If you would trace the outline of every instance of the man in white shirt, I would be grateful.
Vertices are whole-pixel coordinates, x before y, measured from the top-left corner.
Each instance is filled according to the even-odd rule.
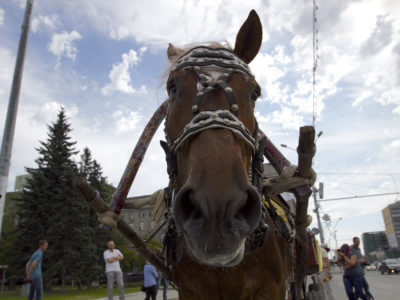
[[[119,261],[123,260],[123,256],[119,250],[114,248],[115,246],[113,241],[109,241],[107,245],[109,249],[104,252],[104,258],[106,265],[107,286],[108,300],[113,300],[113,291],[114,281],[116,282],[118,287],[119,293],[119,300],[125,300],[124,289],[123,275],[120,266]]]

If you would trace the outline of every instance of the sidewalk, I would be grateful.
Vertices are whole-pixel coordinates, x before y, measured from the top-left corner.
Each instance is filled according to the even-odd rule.
[[[145,293],[143,292],[139,292],[135,293],[127,294],[125,296],[125,300],[144,300],[145,298]],[[171,288],[169,288],[167,294],[167,296],[168,300],[178,300],[178,293],[175,289]],[[163,293],[162,288],[158,290],[157,296],[157,300],[162,300],[163,298]],[[107,296],[102,298],[101,298],[91,299],[93,300],[108,300]],[[118,296],[114,296],[113,300],[119,300],[119,298]]]

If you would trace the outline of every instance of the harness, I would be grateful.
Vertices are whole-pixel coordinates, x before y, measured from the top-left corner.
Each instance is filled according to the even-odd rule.
[[[166,154],[167,166],[170,182],[167,191],[167,206],[168,228],[164,241],[167,264],[171,265],[173,261],[179,261],[184,251],[184,245],[173,218],[172,207],[174,200],[174,195],[180,190],[177,181],[178,175],[176,155],[181,146],[194,136],[205,130],[219,128],[230,130],[235,136],[243,140],[252,150],[251,168],[250,175],[252,185],[258,190],[261,199],[269,199],[263,197],[263,161],[266,138],[259,133],[257,121],[255,132],[253,136],[243,123],[238,117],[238,107],[234,93],[227,81],[233,73],[239,73],[247,76],[254,77],[247,64],[230,51],[223,48],[212,48],[201,46],[193,49],[177,59],[171,70],[175,71],[182,70],[192,70],[198,77],[198,86],[202,87],[197,93],[192,102],[192,118],[174,141],[165,128],[166,142],[160,142]],[[246,242],[250,249],[255,249],[262,246],[269,227],[266,223],[266,213],[270,214],[280,233],[289,241],[293,241],[293,221],[289,226],[276,211],[276,206],[270,205],[266,201],[262,207],[262,215],[258,226]],[[222,89],[229,104],[229,110],[199,111],[199,107],[204,95],[217,91],[218,89]],[[205,69],[210,67],[223,72],[216,80],[205,73]]]

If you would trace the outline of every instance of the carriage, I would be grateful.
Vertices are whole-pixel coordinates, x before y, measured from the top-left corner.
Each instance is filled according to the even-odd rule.
[[[248,65],[258,53],[262,40],[262,26],[257,14],[253,9],[238,32],[234,50],[215,43],[180,49],[170,44],[167,53],[171,65],[167,83],[168,99],[160,105],[145,128],[133,152],[110,205],[105,204],[97,192],[79,177],[75,179],[74,186],[98,214],[101,222],[105,227],[116,228],[128,238],[139,252],[161,271],[178,287],[179,299],[304,299],[306,295],[305,287],[307,252],[307,226],[312,222],[307,214],[308,200],[316,176],[311,168],[312,158],[315,152],[315,132],[313,126],[300,127],[298,151],[298,166],[291,165],[258,126],[254,113],[255,102],[260,95],[260,89]],[[146,200],[155,206],[157,216],[165,218],[167,230],[161,255],[153,253],[135,231],[118,216],[121,210],[129,205],[134,208],[136,203],[126,203],[126,197],[154,133],[165,118],[166,140],[160,142],[166,154],[167,168],[170,181],[168,187],[157,192]],[[279,176],[272,178],[264,175],[264,156]]]

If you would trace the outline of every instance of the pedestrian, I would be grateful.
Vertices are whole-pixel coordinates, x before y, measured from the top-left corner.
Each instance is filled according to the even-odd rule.
[[[107,289],[108,300],[113,300],[113,290],[114,282],[116,282],[119,292],[119,300],[125,300],[124,290],[124,286],[123,275],[120,266],[120,261],[124,258],[121,252],[117,249],[115,249],[115,245],[113,241],[109,241],[107,245],[108,249],[103,254],[106,265]]]
[[[151,296],[152,300],[156,300],[157,290],[157,282],[158,274],[154,266],[149,263],[151,262],[147,261],[144,267],[144,286],[146,294],[146,296],[145,300],[149,300]]]
[[[160,272],[160,282],[163,286],[163,300],[167,300],[168,281],[167,280],[164,274]]]
[[[34,296],[36,300],[41,300],[42,298],[43,290],[42,269],[43,253],[47,250],[48,246],[48,242],[45,240],[40,240],[38,244],[39,244],[39,248],[34,252],[29,260],[26,265],[25,270],[26,276],[25,280],[30,282],[30,287],[29,291],[28,300],[33,300]]]
[[[366,264],[366,260],[364,256],[361,253],[361,251],[359,247],[360,241],[359,237],[353,237],[353,244],[351,247],[351,251],[352,251],[356,254],[358,262],[360,267],[360,271],[362,276],[363,284],[363,288],[365,292],[370,299],[374,299],[374,298],[370,292],[369,287],[369,285],[365,277],[365,273],[364,266]]]
[[[163,285],[163,300],[167,300],[167,299],[168,282],[164,274],[160,271],[158,271],[159,277],[158,275],[157,286],[157,292],[158,294],[158,290],[161,284]],[[156,252],[158,256],[163,260],[162,251],[160,248],[156,248]]]
[[[330,261],[329,262],[328,252],[331,250],[324,244],[323,243],[320,247],[320,252],[322,260],[323,268],[323,270],[319,273],[319,277],[322,283],[323,288],[327,298],[327,300],[334,300],[333,294],[330,285],[330,280],[332,279]]]
[[[344,272],[343,279],[345,290],[349,300],[356,300],[359,298],[366,300],[370,298],[363,292],[362,281],[362,277],[359,265],[356,254],[352,252],[348,244],[343,244],[338,251],[338,260],[337,262],[339,266],[343,264]],[[356,293],[352,292],[354,287],[355,292]]]

